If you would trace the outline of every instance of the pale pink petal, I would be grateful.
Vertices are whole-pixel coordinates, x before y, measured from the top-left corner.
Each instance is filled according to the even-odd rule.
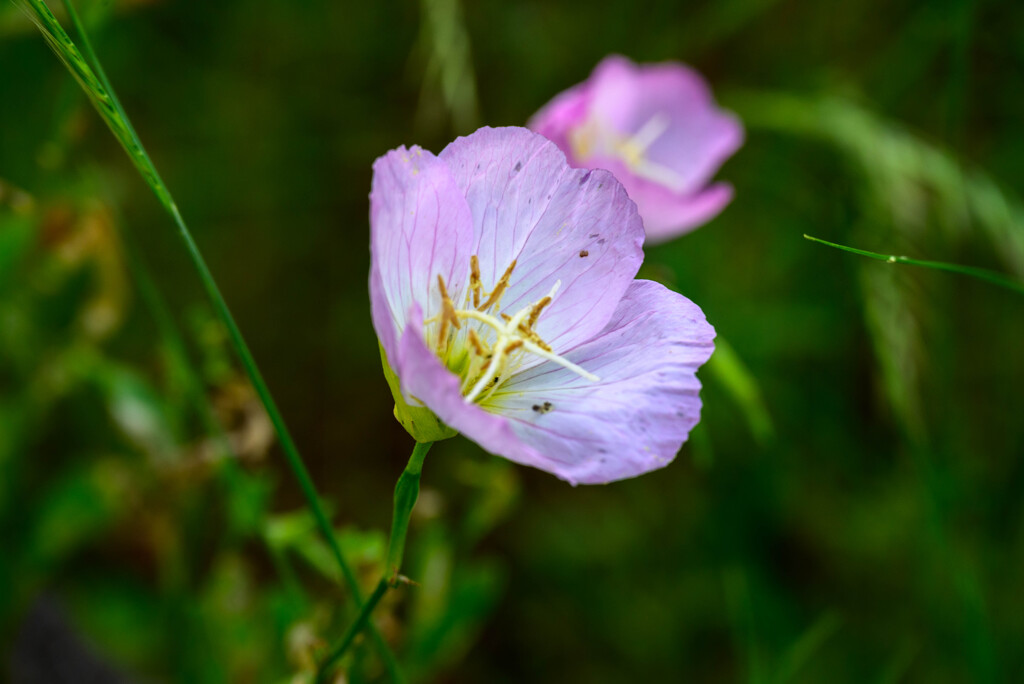
[[[627,138],[634,135],[655,118],[662,117],[668,122],[667,127],[647,149],[645,157],[672,170],[677,178],[670,189],[683,194],[698,190],[742,144],[744,136],[743,128],[735,116],[717,107],[710,89],[700,74],[685,65],[673,62],[647,65],[636,65],[624,57],[612,56],[600,62],[590,80],[589,115],[606,127]],[[640,205],[646,221],[646,213]]]
[[[649,242],[653,244],[660,243],[691,231],[707,223],[716,216],[731,202],[734,192],[731,184],[722,182],[714,184],[694,194],[682,196],[666,192],[661,188],[651,188],[649,196],[642,190],[637,191],[648,209],[645,224]]]
[[[495,284],[513,260],[517,261],[501,310],[512,313],[541,299],[560,281],[559,291],[536,327],[540,335],[557,351],[590,338],[604,327],[642,262],[643,228],[634,204],[609,172],[571,169],[561,151],[544,137],[522,128],[483,129],[451,143],[438,157],[449,166],[471,209],[474,231],[473,253],[478,254],[484,287]]]
[[[512,377],[489,402],[489,407],[509,419],[519,444],[509,448],[500,442],[485,448],[504,455],[513,449],[521,451],[524,445],[554,461],[557,465],[531,463],[573,483],[602,483],[632,477],[669,464],[700,418],[700,383],[694,373],[712,354],[714,331],[698,307],[685,298],[651,281],[634,281],[603,332],[566,354],[566,358],[600,376],[600,382],[592,382],[548,361]]]
[[[374,162],[371,196],[371,272],[370,279],[371,309],[374,326],[389,358],[394,365],[397,340],[407,323],[407,314],[415,304],[429,317],[441,310],[437,279],[439,274],[445,279],[452,299],[459,297],[465,285],[472,242],[472,218],[465,200],[446,164],[429,152],[415,146],[407,150],[402,146]]]
[[[566,154],[573,167],[611,170],[637,205],[649,240],[665,240],[687,232],[714,218],[732,198],[732,188],[722,184],[703,188],[723,162],[741,146],[745,137],[741,123],[734,115],[718,107],[706,82],[695,70],[676,62],[638,65],[623,56],[611,55],[597,65],[588,80],[556,96],[531,119],[530,127],[551,139]],[[640,149],[641,159],[628,165],[623,160]]]
[[[590,161],[609,170],[622,181],[629,195],[642,209],[647,244],[657,244],[689,232],[705,224],[715,217],[731,202],[734,192],[731,184],[723,182],[717,183],[691,194],[676,193],[664,186],[630,173],[622,162],[616,159],[595,159]]]

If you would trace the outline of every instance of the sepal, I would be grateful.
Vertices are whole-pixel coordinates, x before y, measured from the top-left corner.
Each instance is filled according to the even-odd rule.
[[[410,405],[405,399],[402,393],[398,377],[388,362],[386,352],[380,344],[379,346],[383,371],[395,402],[394,413],[395,418],[416,441],[424,443],[438,441],[456,436],[458,432],[445,424],[427,407]]]

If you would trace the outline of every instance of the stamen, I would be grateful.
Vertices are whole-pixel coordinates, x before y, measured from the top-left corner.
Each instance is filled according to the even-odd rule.
[[[482,356],[486,353],[479,339],[474,330],[471,327],[468,331],[468,340],[477,355]]]
[[[526,324],[526,329],[532,329],[537,322],[542,311],[552,300],[552,296],[545,296],[535,304],[533,306]]]
[[[538,345],[543,349],[550,352],[552,348],[540,338],[536,331],[526,329],[523,325],[520,325],[518,329],[525,337],[527,339]]]
[[[460,329],[461,325],[457,316],[456,311],[447,291],[443,277],[438,273],[438,281],[442,303],[441,322],[437,344],[440,349],[447,339],[448,327],[450,323],[455,329]]]
[[[472,292],[473,308],[479,308],[481,292],[483,290],[480,274],[478,255],[472,255],[470,262],[471,267],[470,284],[470,288]]]
[[[514,259],[510,264],[484,304],[475,308],[481,311],[485,311],[493,305],[499,302],[501,297],[508,285],[511,274],[516,265],[516,261]]]

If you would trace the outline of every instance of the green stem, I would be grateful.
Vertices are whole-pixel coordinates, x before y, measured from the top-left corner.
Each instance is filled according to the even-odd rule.
[[[229,338],[276,431],[287,462],[295,477],[320,530],[330,547],[350,592],[358,605],[362,605],[362,596],[354,573],[342,554],[329,521],[320,503],[315,487],[292,438],[246,343],[174,200],[130,122],[92,49],[80,20],[70,0],[63,1],[73,24],[81,35],[87,61],[42,0],[23,0],[22,4],[32,12],[31,16],[48,43],[79,83],[173,221],[215,310],[228,330]],[[394,681],[401,681],[396,659],[382,638],[371,625],[371,635]]]
[[[399,573],[401,566],[411,513],[418,497],[423,461],[433,442],[417,442],[406,467],[396,483],[393,508],[393,519],[384,576],[380,579],[375,590],[362,609],[359,615],[322,663],[317,676],[317,682],[324,681],[330,669],[344,654],[362,629],[367,626],[372,627],[369,618],[377,604],[383,597],[388,589],[396,587],[401,581]]]
[[[805,238],[811,241],[852,253],[893,264],[905,264],[956,273],[979,279],[1024,295],[1024,285],[1013,280],[997,272],[986,269],[942,262],[919,260],[903,256],[885,255],[842,245],[830,242],[804,234]]]
[[[392,529],[389,540],[386,564],[386,572],[391,573],[392,577],[396,576],[401,566],[411,513],[419,494],[421,472],[424,459],[433,442],[417,442],[406,467],[396,484],[394,496]]]

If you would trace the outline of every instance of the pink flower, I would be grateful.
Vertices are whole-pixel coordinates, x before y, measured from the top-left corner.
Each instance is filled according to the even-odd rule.
[[[588,80],[556,96],[531,119],[529,127],[553,141],[565,153],[573,167],[611,170],[638,206],[649,242],[667,240],[692,230],[715,217],[730,201],[734,190],[727,182],[705,187],[711,176],[743,143],[743,128],[735,116],[718,108],[707,85],[698,73],[680,63],[637,65],[622,56],[608,56],[595,69]]]
[[[375,161],[371,197],[371,260],[370,289],[373,319],[396,404],[396,415],[417,440],[428,441],[461,432],[490,452],[545,470],[573,483],[602,483],[634,476],[670,463],[700,416],[698,369],[712,353],[714,331],[697,305],[658,284],[634,279],[642,260],[643,228],[634,204],[610,172],[571,169],[562,153],[546,139],[523,128],[482,129],[447,146],[438,157],[417,147],[396,149]]]

